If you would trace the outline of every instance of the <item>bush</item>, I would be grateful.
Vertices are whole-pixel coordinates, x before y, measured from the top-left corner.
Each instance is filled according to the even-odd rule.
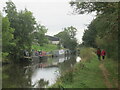
[[[2,62],[8,61],[7,56],[8,58],[9,53],[4,52],[6,53],[2,52]]]
[[[60,78],[62,82],[67,83],[71,83],[73,80],[73,69],[70,69],[70,70],[64,73]]]
[[[84,60],[87,61],[85,60],[89,61],[90,61],[90,60],[94,55],[92,54],[96,51],[92,48],[88,48],[84,47],[80,49],[80,58],[81,56],[82,60]]]

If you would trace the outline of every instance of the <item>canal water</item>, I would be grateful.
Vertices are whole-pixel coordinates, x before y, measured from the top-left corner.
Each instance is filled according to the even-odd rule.
[[[12,64],[3,66],[2,71],[3,69],[2,76],[3,76],[2,78],[2,82],[3,88],[45,88],[49,86],[50,86],[55,83],[58,77],[64,72],[68,70],[73,67],[73,66],[75,63],[80,61],[80,57],[74,55],[73,57],[73,55],[69,55],[69,56],[54,57],[54,58],[51,57],[47,58],[39,59],[39,57],[35,56],[33,57],[32,62],[32,63],[24,65],[25,64]]]

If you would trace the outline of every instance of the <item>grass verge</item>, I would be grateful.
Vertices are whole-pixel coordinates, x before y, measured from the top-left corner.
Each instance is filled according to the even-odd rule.
[[[32,49],[36,50],[40,50],[48,52],[51,51],[58,49],[57,45],[49,44],[45,44],[42,46],[36,45],[32,45]]]
[[[109,80],[113,87],[113,88],[117,88],[118,86],[118,64],[117,60],[114,60],[106,58],[104,62],[103,62],[106,69],[108,70],[109,74]]]
[[[57,80],[55,84],[50,87],[53,88],[107,88],[107,86],[105,82],[105,78],[100,68],[99,67],[100,64],[103,64],[106,69],[107,70],[109,75],[107,76],[108,80],[112,85],[112,88],[118,88],[118,65],[117,61],[110,59],[106,58],[104,61],[100,61],[98,60],[96,55],[95,53],[95,49],[91,48],[81,48],[80,53],[80,55],[82,59],[82,61],[78,63],[71,69],[61,75]]]

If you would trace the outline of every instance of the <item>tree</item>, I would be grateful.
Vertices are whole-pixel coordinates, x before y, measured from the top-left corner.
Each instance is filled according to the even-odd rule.
[[[119,22],[118,16],[119,18],[118,11],[119,11],[118,4],[117,2],[76,2],[72,1],[71,3],[70,1],[71,6],[73,6],[76,13],[81,14],[95,12],[97,13],[96,17],[91,23],[88,27],[88,28],[85,32],[83,36],[83,43],[84,43],[89,46],[90,46],[94,47],[92,46],[97,45],[99,47],[104,48],[107,52],[108,57],[115,59],[117,59],[118,55],[117,53],[118,51],[118,20]]]
[[[54,36],[56,36],[56,37],[60,38],[61,42],[61,44],[65,47],[63,48],[67,48],[71,50],[75,50],[75,49],[77,45],[77,41],[75,37],[77,29],[75,27],[71,26],[71,27],[64,28],[64,31],[60,32]]]
[[[24,55],[23,51],[26,50],[29,52],[31,51],[31,48],[34,40],[37,39],[37,41],[40,45],[44,45],[42,44],[47,43],[47,37],[46,39],[45,34],[47,31],[46,27],[36,23],[35,18],[33,16],[32,12],[28,11],[25,7],[25,10],[22,10],[18,12],[15,5],[12,1],[8,0],[10,1],[6,2],[6,7],[4,7],[4,10],[6,14],[6,17],[8,17],[10,27],[13,29],[14,29],[12,41],[8,40],[8,44],[10,44],[11,41],[13,45],[10,45],[9,48],[10,53],[9,51],[9,53],[13,61],[14,59],[16,63],[18,61],[23,58],[23,54]],[[7,44],[6,43],[7,41],[5,41],[3,46]],[[7,33],[9,33],[8,30]],[[8,38],[3,38],[6,39]],[[11,35],[10,33],[9,35]]]
[[[10,27],[15,28],[16,26],[16,24],[18,20],[17,15],[18,15],[16,7],[14,3],[10,0],[7,2],[6,3],[6,7],[3,8],[3,9],[7,15],[8,18],[10,22]],[[12,23],[11,24],[11,22],[12,22]]]
[[[69,34],[70,38],[75,38],[77,29],[75,27],[71,26],[63,29]]]
[[[16,44],[12,42],[12,39],[15,37],[13,35],[14,29],[10,27],[10,23],[8,19],[8,17],[2,17],[2,53],[3,51],[2,55],[3,53],[3,58],[9,55],[10,52],[11,54],[10,49],[10,47]]]
[[[46,31],[47,33],[47,28],[45,26],[38,24],[36,25],[36,29],[34,33],[32,34],[34,34],[34,38],[40,46],[44,46],[42,45],[49,42],[48,41],[45,35]]]
[[[3,46],[2,44],[3,49],[3,53],[4,51],[8,51],[8,49],[7,49],[10,44],[10,41],[14,38],[13,35],[14,29],[10,27],[10,23],[7,17],[3,17],[2,20],[2,39],[3,43],[2,41]]]
[[[36,21],[31,12],[26,9],[24,10],[22,10],[19,12],[18,13],[16,7],[12,1],[10,1],[6,2],[7,6],[5,8],[4,6],[4,11],[5,11],[10,22],[10,27],[13,28],[15,29],[13,30],[15,30],[13,34],[14,34],[14,39],[11,41],[14,42],[16,45],[10,48],[11,52],[10,55],[11,53],[11,57],[15,59],[16,61],[23,57],[23,50],[25,50],[25,49],[29,51],[31,50],[32,41],[33,41],[32,33],[35,28]]]
[[[70,4],[74,9],[75,12],[81,14],[87,13],[96,12],[99,14],[104,14],[109,13],[109,14],[114,12],[117,11],[118,11],[118,3],[116,2],[85,2],[71,1]]]
[[[15,32],[14,35],[17,41],[17,43],[21,49],[26,49],[30,50],[31,48],[33,38],[32,37],[32,32],[34,31],[36,22],[34,17],[33,17],[31,12],[26,9],[25,10],[18,13],[18,17],[19,21],[18,20],[16,24],[17,28],[15,28]]]
[[[95,20],[92,21],[90,25],[89,25],[87,30],[84,30],[84,34],[82,38],[84,45],[87,46],[96,47],[95,39],[97,35],[97,30],[95,26],[97,22],[96,18]]]

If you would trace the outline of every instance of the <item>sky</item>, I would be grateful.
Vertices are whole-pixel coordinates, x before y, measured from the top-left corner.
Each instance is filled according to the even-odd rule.
[[[47,27],[48,29],[48,33],[47,31],[46,35],[50,35],[52,36],[64,30],[63,29],[63,28],[71,26],[75,26],[73,27],[77,28],[77,33],[76,37],[78,41],[78,42],[82,42],[82,38],[84,31],[90,23],[95,17],[95,13],[88,14],[84,14],[80,15],[82,14],[77,15],[79,14],[74,15],[72,14],[73,10],[74,9],[70,6],[69,1],[71,0],[12,0],[14,4],[15,4],[18,11],[23,10],[26,8],[33,13],[33,15],[36,19],[36,20],[38,23],[43,25]],[[0,10],[1,12],[6,5],[5,2],[9,0],[0,0]]]

